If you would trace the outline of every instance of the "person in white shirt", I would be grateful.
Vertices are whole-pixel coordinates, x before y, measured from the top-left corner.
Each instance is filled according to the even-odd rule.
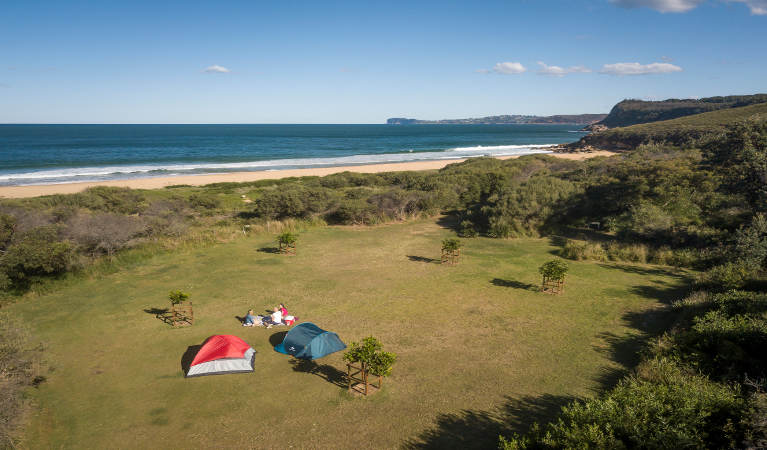
[[[279,307],[274,307],[274,311],[269,318],[269,322],[268,323],[267,328],[271,328],[272,325],[279,324],[282,322],[282,313]]]

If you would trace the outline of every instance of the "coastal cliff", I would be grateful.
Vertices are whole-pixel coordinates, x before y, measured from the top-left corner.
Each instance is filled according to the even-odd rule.
[[[479,118],[455,119],[431,120],[425,120],[406,118],[389,118],[386,123],[392,125],[429,124],[560,124],[589,125],[600,121],[606,118],[607,114],[582,114],[578,115],[561,115],[545,116],[523,115],[508,115],[490,116]]]

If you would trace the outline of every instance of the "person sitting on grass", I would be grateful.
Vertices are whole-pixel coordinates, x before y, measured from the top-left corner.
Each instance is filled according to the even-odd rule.
[[[283,318],[288,315],[288,311],[283,303],[280,303],[279,306],[282,318]]]
[[[246,326],[251,327],[255,325],[256,321],[256,317],[254,314],[254,310],[250,309],[247,314],[244,320],[243,326]]]
[[[274,325],[280,324],[282,321],[282,313],[279,307],[274,307],[274,311],[271,315],[266,317],[263,321],[267,326],[267,328],[271,328]]]

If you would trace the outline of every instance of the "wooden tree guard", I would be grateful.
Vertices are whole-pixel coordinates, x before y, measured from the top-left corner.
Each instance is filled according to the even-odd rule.
[[[446,250],[442,249],[441,262],[443,264],[454,265],[458,263],[460,258],[460,249],[452,250]]]
[[[189,326],[193,325],[194,321],[192,302],[191,301],[177,304],[172,304],[169,317],[170,322],[173,327]]]
[[[564,292],[564,279],[554,279],[548,278],[544,276],[543,278],[541,290],[545,293],[554,294],[560,294]]]
[[[294,243],[287,243],[279,242],[279,252],[284,254],[291,255],[296,255],[296,244]]]
[[[381,389],[383,376],[377,376],[378,380],[377,385],[369,382],[368,378],[370,374],[363,366],[356,366],[350,363],[347,363],[347,369],[348,391],[351,393],[355,392],[368,396],[368,386],[372,386],[379,390]],[[359,390],[358,385],[364,385],[364,390]]]

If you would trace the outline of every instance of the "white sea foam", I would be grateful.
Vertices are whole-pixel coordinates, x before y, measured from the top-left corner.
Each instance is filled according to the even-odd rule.
[[[180,164],[135,165],[68,168],[0,174],[0,185],[53,184],[113,179],[215,173],[242,171],[278,170],[285,169],[391,163],[415,161],[460,159],[483,156],[510,156],[551,152],[547,149],[553,145],[513,145],[458,147],[442,151],[424,152],[412,152],[360,155],[325,158],[302,158],[226,163],[209,163],[205,162]]]

